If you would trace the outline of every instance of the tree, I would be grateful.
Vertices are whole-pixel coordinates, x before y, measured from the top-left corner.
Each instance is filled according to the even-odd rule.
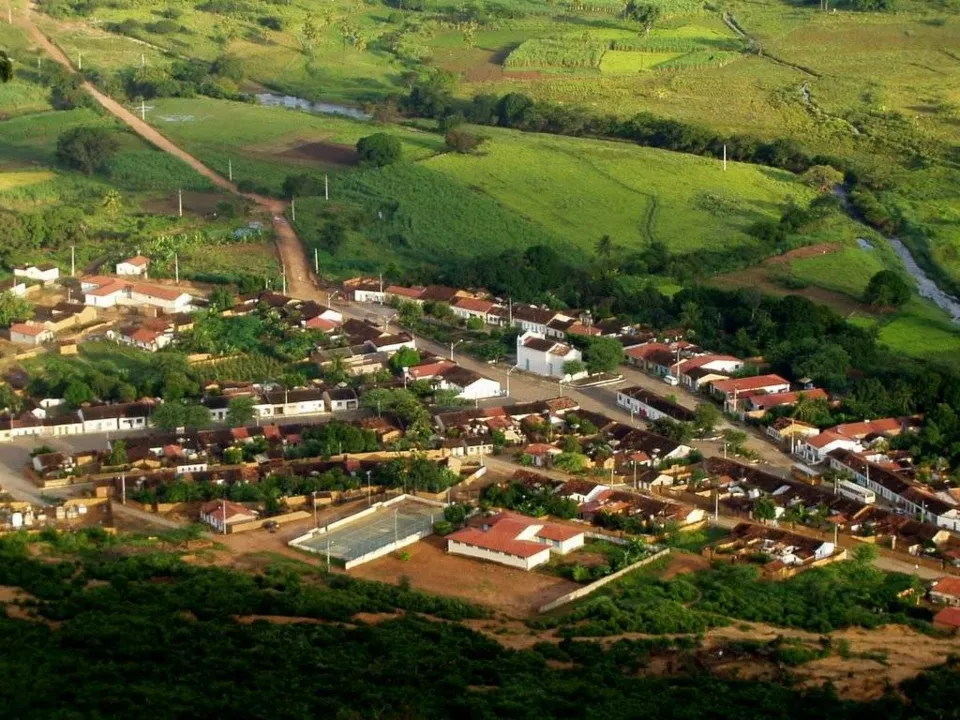
[[[486,142],[487,138],[470,132],[461,128],[456,128],[447,132],[445,136],[445,143],[448,149],[461,154],[470,154],[476,151]]]
[[[576,474],[584,472],[589,461],[587,456],[579,452],[573,453],[564,452],[556,456],[554,463],[554,467],[572,474]]]
[[[585,371],[587,366],[580,360],[572,360],[564,363],[563,366],[563,371],[565,375],[575,376]]]
[[[235,305],[235,297],[228,287],[221,286],[217,286],[211,293],[208,299],[211,308],[219,312],[229,309]]]
[[[0,295],[0,326],[8,326],[14,322],[26,320],[33,316],[33,307],[23,298],[17,296],[10,292],[2,292]]]
[[[861,543],[851,551],[851,559],[858,564],[863,566],[870,565],[876,560],[879,554],[875,545],[865,543]]]
[[[111,450],[108,459],[108,465],[115,466],[125,465],[128,463],[127,448],[125,440],[117,440],[112,443]]]
[[[229,400],[226,418],[226,423],[231,427],[239,427],[247,425],[254,419],[256,400],[252,397],[236,397]]]
[[[105,128],[97,127],[80,126],[66,130],[59,135],[57,143],[56,157],[60,162],[68,167],[79,170],[87,175],[91,175],[96,171],[103,169],[107,163],[120,147],[115,133]]]
[[[315,46],[321,35],[322,26],[318,20],[313,16],[308,16],[301,27],[299,35],[299,38],[303,52],[308,55],[312,54]]]
[[[583,358],[587,368],[592,374],[615,371],[623,360],[624,356],[623,345],[613,338],[593,337],[586,340]]]
[[[754,503],[753,514],[754,518],[765,523],[776,518],[776,506],[772,501],[766,498],[760,498]]]
[[[5,83],[10,81],[13,77],[13,60],[4,51],[0,51],[0,83]]]
[[[844,179],[844,174],[840,171],[829,165],[814,165],[803,174],[802,178],[805,183],[823,193],[832,192],[835,187],[843,183]]]
[[[876,306],[899,307],[906,303],[912,295],[912,287],[897,272],[890,270],[881,270],[873,276],[869,282],[864,294],[864,302]]]
[[[421,305],[412,301],[402,301],[399,306],[397,315],[401,323],[406,326],[411,326],[421,319],[423,314],[423,309]]]
[[[67,387],[64,392],[64,399],[71,407],[78,408],[85,403],[91,402],[94,398],[94,394],[89,385],[79,380],[73,380]]]
[[[101,202],[101,206],[106,213],[110,216],[116,216],[123,208],[123,199],[121,194],[116,189],[110,189],[105,194]]]
[[[637,0],[629,0],[621,14],[623,18],[634,21],[642,25],[645,36],[648,36],[653,26],[661,17],[662,11],[659,5],[638,2]]]
[[[699,403],[696,408],[694,424],[701,435],[706,435],[713,431],[717,424],[720,422],[722,415],[717,406],[712,403]]]
[[[377,167],[382,167],[398,161],[402,155],[402,144],[397,137],[384,133],[377,133],[361,138],[357,143],[356,148],[362,164]]]
[[[403,368],[407,368],[415,366],[419,364],[421,360],[419,352],[413,348],[405,347],[401,347],[390,359],[389,364],[394,371],[399,373]]]
[[[614,245],[610,235],[604,235],[598,239],[595,245],[595,251],[598,256],[605,259],[609,259],[613,253]]]

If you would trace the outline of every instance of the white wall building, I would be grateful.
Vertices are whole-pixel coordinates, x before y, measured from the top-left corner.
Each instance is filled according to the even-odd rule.
[[[41,282],[46,285],[59,279],[59,268],[51,262],[37,265],[26,265],[14,268],[14,276],[20,278]]]
[[[578,529],[554,523],[543,523],[534,519],[510,513],[502,513],[488,519],[481,527],[468,527],[447,536],[447,552],[489,561],[525,570],[529,570],[549,561],[551,552],[562,555],[582,547],[584,543],[584,533]]]
[[[576,379],[564,371],[564,366],[566,362],[583,360],[580,351],[564,343],[548,339],[538,334],[528,332],[517,337],[517,359],[516,368],[540,375],[565,380]],[[579,373],[576,377],[581,377],[586,373]]]
[[[146,276],[148,270],[150,259],[141,255],[137,255],[121,262],[116,265],[116,274],[119,276]]]

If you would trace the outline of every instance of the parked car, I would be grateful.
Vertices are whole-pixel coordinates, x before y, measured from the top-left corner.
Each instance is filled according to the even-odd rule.
[[[673,386],[679,386],[679,380],[677,377],[668,374],[663,377],[663,381],[667,384]]]

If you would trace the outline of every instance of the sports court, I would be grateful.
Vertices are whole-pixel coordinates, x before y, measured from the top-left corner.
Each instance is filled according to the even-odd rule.
[[[382,550],[382,555],[400,546],[411,543],[432,532],[434,522],[443,518],[442,508],[411,500],[405,500],[389,506],[380,508],[371,514],[363,516],[327,532],[314,533],[294,540],[291,544],[304,550],[324,555],[328,553],[331,559],[337,559],[349,566],[359,559]]]

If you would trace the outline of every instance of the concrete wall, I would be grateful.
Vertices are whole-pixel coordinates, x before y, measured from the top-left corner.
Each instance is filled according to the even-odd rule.
[[[667,548],[653,554],[601,579],[567,594],[539,608],[540,613],[547,612],[589,595],[601,587],[641,567],[669,554],[671,550]]]
[[[310,518],[311,514],[304,511],[297,511],[281,515],[228,525],[228,533],[232,534],[250,531],[262,528],[264,524],[271,521],[282,525],[290,522],[294,522]]]
[[[388,554],[402,548],[415,543],[434,533],[430,528],[407,536],[362,556],[346,562],[344,566],[347,571],[357,566]]]

